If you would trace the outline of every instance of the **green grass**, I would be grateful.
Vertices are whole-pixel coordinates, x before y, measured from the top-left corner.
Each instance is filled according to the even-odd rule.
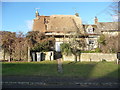
[[[29,76],[30,74],[30,76],[32,75],[35,76],[33,75],[37,76],[35,75],[40,76],[51,76],[55,74],[56,76],[57,72],[57,69],[56,71],[57,67],[57,62],[55,61],[52,62],[48,61],[45,61],[41,62],[19,62],[9,63],[7,62],[2,64],[2,74],[5,75],[23,75],[21,76],[25,75],[23,76],[28,75]]]
[[[2,75],[5,76],[11,75],[26,76],[53,76],[70,77],[74,76],[74,77],[91,78],[101,78],[103,77],[118,78],[118,65],[113,62],[103,62],[105,63],[101,62],[76,62],[78,63],[71,62],[65,61],[67,62],[63,62],[63,73],[58,73],[57,70],[57,62],[55,61],[43,61],[41,62],[13,62],[15,63],[3,62],[2,65]]]
[[[64,71],[64,76],[74,76],[78,77],[79,75],[79,77],[90,78],[100,78],[104,77],[113,78],[118,78],[118,65],[113,62],[103,62],[105,63],[101,62],[82,62],[82,63],[80,62],[76,63],[72,63],[69,62],[63,65]],[[70,63],[70,64],[67,64],[69,63]]]

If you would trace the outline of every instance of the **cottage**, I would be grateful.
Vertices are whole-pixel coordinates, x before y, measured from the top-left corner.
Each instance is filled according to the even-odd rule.
[[[51,36],[55,37],[55,50],[59,52],[60,50],[60,44],[64,42],[68,42],[69,40],[69,36],[75,34],[75,32],[81,32],[79,33],[83,34],[85,33],[83,27],[81,18],[75,15],[58,15],[44,16],[40,16],[37,10],[36,13],[36,18],[34,19],[33,30],[33,31],[37,31],[44,32],[46,36],[52,37]]]
[[[33,30],[33,31],[37,31],[44,32],[46,36],[52,37],[51,36],[55,37],[55,50],[59,52],[60,50],[60,44],[64,42],[68,42],[70,38],[69,37],[70,35],[74,35],[76,31],[77,32],[81,33],[81,35],[87,35],[85,36],[84,37],[86,41],[87,45],[85,49],[86,50],[93,50],[98,47],[98,43],[97,41],[101,34],[106,34],[104,35],[109,34],[110,36],[113,35],[118,35],[118,23],[116,22],[99,22],[97,17],[95,17],[94,22],[94,24],[82,24],[82,22],[81,18],[77,15],[76,14],[74,15],[59,15],[43,16],[39,15],[39,13],[40,12],[36,11],[36,18],[34,19]]]

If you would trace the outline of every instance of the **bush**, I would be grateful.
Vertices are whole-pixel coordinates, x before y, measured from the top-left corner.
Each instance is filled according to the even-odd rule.
[[[97,52],[101,52],[101,49],[100,48],[96,48],[95,51]]]
[[[13,59],[13,61],[18,61],[18,59]]]
[[[81,51],[81,53],[99,53],[96,51]]]
[[[103,45],[106,45],[105,35],[104,37],[103,33],[98,40],[98,44],[99,43]]]
[[[102,62],[108,62],[104,59],[102,59]]]
[[[44,51],[42,52],[47,51],[49,51],[50,48],[48,42],[45,42],[41,43],[37,43],[31,50],[31,51],[36,52],[42,51],[40,52]]]
[[[95,51],[81,51],[81,53],[95,53]]]
[[[97,53],[101,52],[100,48],[96,48],[95,51],[81,51],[81,53]]]
[[[71,55],[72,51],[71,52],[70,44],[68,43],[62,43],[60,46],[60,47],[62,54],[67,55]]]

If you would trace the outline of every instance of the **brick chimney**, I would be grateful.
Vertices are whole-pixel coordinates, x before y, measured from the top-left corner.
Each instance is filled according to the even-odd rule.
[[[98,23],[98,19],[95,15],[94,24],[97,24]]]

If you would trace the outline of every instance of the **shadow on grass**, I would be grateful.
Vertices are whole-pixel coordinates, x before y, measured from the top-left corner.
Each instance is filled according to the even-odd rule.
[[[70,62],[67,64],[74,64],[78,62],[76,62]]]

